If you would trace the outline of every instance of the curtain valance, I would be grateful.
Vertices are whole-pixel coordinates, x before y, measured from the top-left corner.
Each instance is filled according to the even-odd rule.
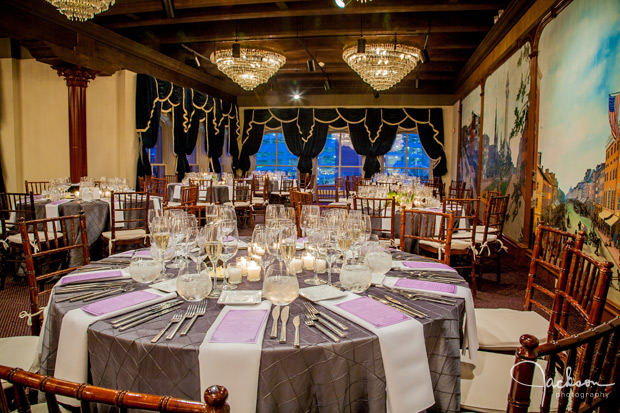
[[[231,141],[236,142],[239,134],[238,109],[236,105],[172,83],[160,80],[148,75],[137,74],[136,101],[136,128],[139,136],[141,147],[138,163],[138,176],[151,175],[151,166],[148,157],[147,149],[153,148],[157,144],[161,112],[171,112],[174,142],[173,148],[177,159],[176,171],[180,180],[190,169],[187,157],[195,150],[200,123],[206,121],[205,142],[212,169],[217,172],[222,171],[218,161],[222,154],[225,126],[229,127]]]
[[[329,127],[340,129],[348,127],[354,149],[359,154],[365,156],[364,169],[366,176],[371,176],[380,170],[380,164],[377,157],[389,152],[394,142],[398,128],[407,130],[417,129],[423,148],[430,159],[434,176],[441,176],[448,172],[443,145],[443,118],[441,108],[418,109],[412,108],[288,108],[284,109],[249,109],[244,111],[243,133],[238,137],[237,145],[231,145],[231,154],[233,158],[233,169],[241,169],[244,173],[250,169],[250,157],[256,154],[260,148],[265,128],[281,128],[288,148],[292,154],[299,157],[298,168],[301,172],[312,172],[312,158],[316,157],[323,150]]]

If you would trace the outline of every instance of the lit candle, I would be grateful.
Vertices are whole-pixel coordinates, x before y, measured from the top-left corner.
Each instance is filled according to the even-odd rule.
[[[237,267],[241,269],[242,273],[243,276],[247,276],[247,261],[245,257],[238,257],[236,260]]]
[[[255,255],[262,256],[265,254],[265,249],[259,246],[254,246],[252,250]]]
[[[290,268],[291,266],[291,271],[296,274],[301,272],[303,268],[303,262],[301,258],[295,258],[291,261]]]
[[[311,254],[307,253],[302,257],[303,263],[303,268],[309,270],[313,270],[314,268],[314,258]]]
[[[261,277],[260,272],[261,274],[261,267],[256,264],[256,263],[252,261],[248,263],[247,268],[248,275],[247,277],[248,281],[260,281]]]
[[[79,191],[75,191],[75,195],[76,199],[79,199],[80,195],[80,192]]]
[[[316,267],[317,273],[325,273],[326,269],[326,261],[322,259],[317,259],[316,262]]]
[[[237,267],[236,265],[232,263],[228,265],[228,281],[232,284],[237,284],[241,283],[242,279],[242,269]]]

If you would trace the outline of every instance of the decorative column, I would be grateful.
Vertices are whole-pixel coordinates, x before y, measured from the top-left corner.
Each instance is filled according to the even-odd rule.
[[[65,78],[68,88],[69,124],[70,164],[70,176],[71,182],[75,183],[79,182],[81,177],[87,176],[87,151],[86,128],[86,89],[89,81],[95,78],[98,72],[78,66],[65,67],[57,66],[51,67],[56,70],[59,76]]]

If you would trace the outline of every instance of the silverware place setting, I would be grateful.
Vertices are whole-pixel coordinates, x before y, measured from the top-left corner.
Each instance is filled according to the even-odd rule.
[[[197,308],[197,304],[191,304],[186,310],[186,311],[182,319],[177,322],[177,324],[171,332],[166,338],[166,340],[172,340],[176,334],[179,330],[185,319],[189,319],[193,318],[196,314]]]
[[[281,329],[280,340],[278,341],[282,344],[286,343],[287,339],[287,324],[289,316],[290,308],[289,306],[285,306],[281,311],[280,319],[282,324]]]
[[[272,338],[277,338],[278,336],[278,321],[280,316],[280,312],[281,310],[280,306],[275,306],[272,310],[272,328],[270,336]]]
[[[393,293],[414,301],[418,300],[436,303],[438,304],[453,305],[457,302],[456,299],[436,294],[429,293],[423,292],[407,292],[388,287],[381,285],[377,285],[378,289],[379,288],[385,289]]]
[[[180,334],[180,336],[186,336],[191,328],[198,317],[203,316],[206,314],[207,304],[207,300],[202,300],[197,306],[196,313],[186,325],[183,329]]]
[[[411,317],[418,318],[428,318],[428,315],[425,313],[412,307],[406,305],[398,304],[395,302],[385,299],[388,297],[382,298],[368,293],[368,297],[380,302],[401,312]]]
[[[139,310],[133,311],[111,322],[113,328],[119,328],[137,321],[140,321],[146,317],[154,314],[159,316],[164,310],[175,307],[183,303],[185,301],[180,299],[176,298],[171,300],[165,301]]]
[[[177,310],[166,326],[155,336],[151,339],[151,343],[156,343],[165,333],[173,324],[181,322],[184,318],[184,314],[182,310]]]
[[[340,338],[336,335],[320,324],[315,322],[308,314],[304,314],[304,323],[308,326],[316,328],[333,341],[338,343],[339,341],[340,343]]]

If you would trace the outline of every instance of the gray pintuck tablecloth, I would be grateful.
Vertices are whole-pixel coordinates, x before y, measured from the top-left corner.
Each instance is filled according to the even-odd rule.
[[[289,343],[280,344],[266,334],[263,343],[258,391],[257,410],[261,412],[290,412],[311,411],[332,412],[385,411],[385,377],[378,338],[368,331],[334,314],[329,314],[349,326],[348,336],[338,344],[330,342],[318,331],[301,324],[301,349],[293,348],[294,327],[289,319],[288,326]],[[198,348],[222,307],[210,299],[206,316],[200,317],[188,335],[171,341],[161,340],[156,344],[151,344],[150,339],[169,321],[170,315],[164,316],[123,332],[111,328],[109,321],[99,321],[90,326],[88,336],[89,345],[90,383],[101,386],[199,400],[203,398],[199,391]],[[423,324],[427,351],[436,403],[430,411],[457,412],[460,407],[460,349],[464,302],[459,298],[456,305],[443,305],[413,300],[409,304],[427,313],[430,318],[420,320]],[[63,315],[68,311],[84,304],[79,303],[51,303],[45,331],[42,374],[53,374],[59,333]],[[291,303],[291,318],[303,311],[301,298]],[[239,289],[261,289],[261,284],[244,282],[239,285]],[[421,259],[410,254],[394,252],[394,259]],[[371,287],[368,292],[392,295],[381,288]],[[300,286],[310,273],[299,273]],[[265,327],[270,331],[271,317]],[[392,271],[389,275],[398,275],[399,271]]]
[[[231,200],[229,194],[230,190],[229,186],[221,185],[213,185],[213,203],[222,204]],[[183,186],[179,183],[175,183],[173,184],[169,184],[167,188],[167,198],[169,202],[173,201],[175,202],[179,202],[179,198],[174,198],[174,191],[176,186]]]

